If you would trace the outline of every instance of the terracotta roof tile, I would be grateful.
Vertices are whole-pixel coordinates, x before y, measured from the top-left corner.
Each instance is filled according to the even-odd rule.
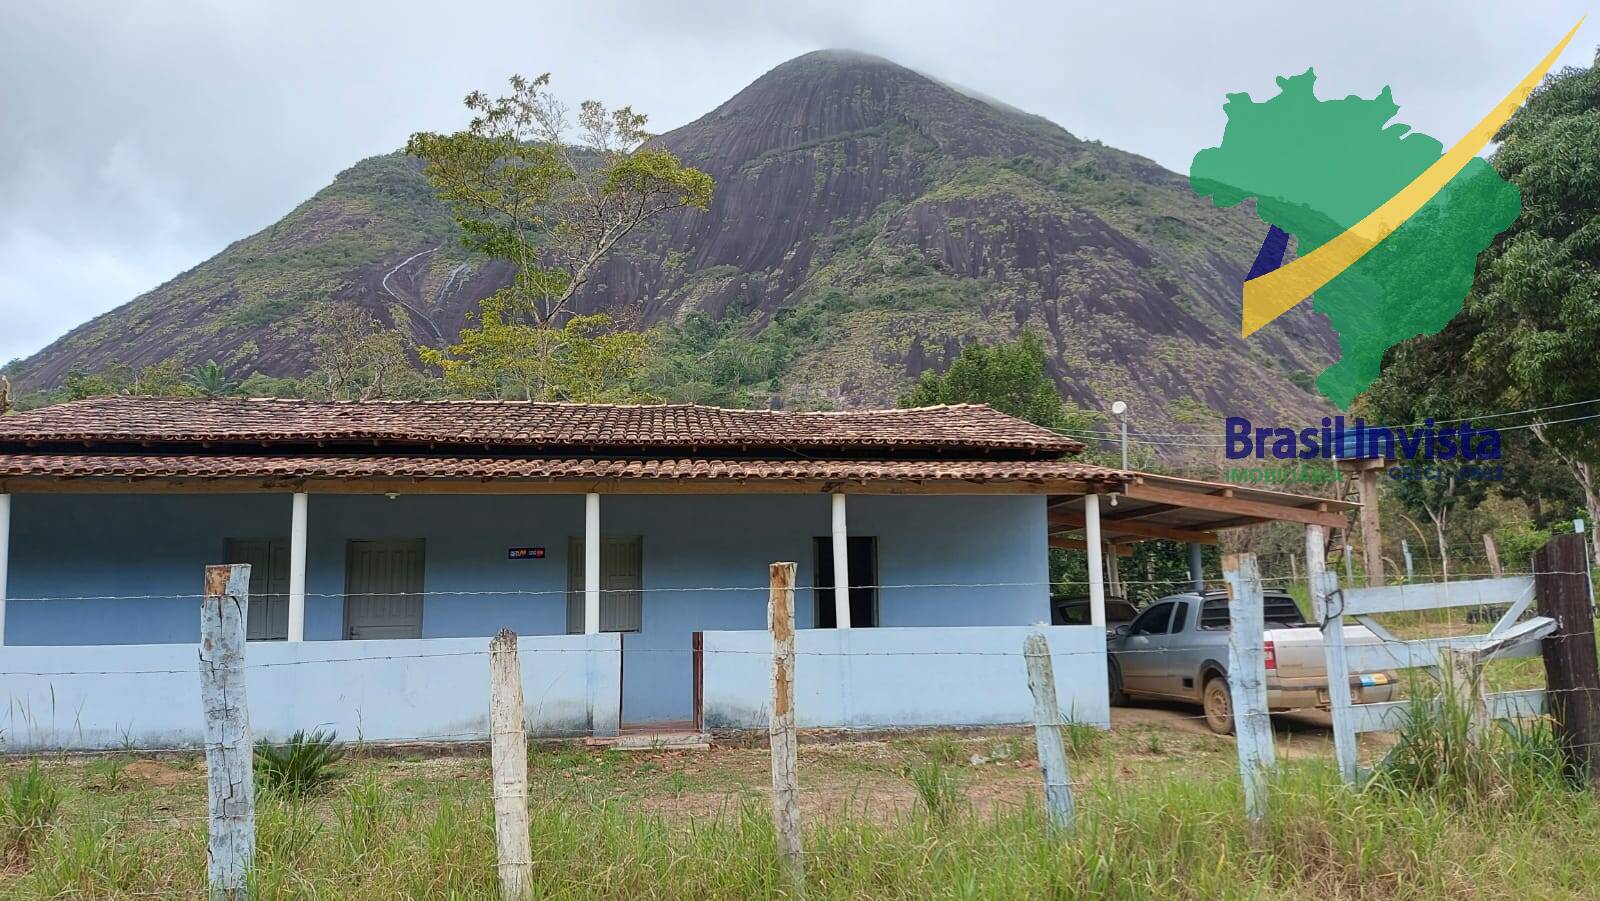
[[[1085,481],[1105,483],[1129,481],[1130,474],[1085,463],[1063,460],[889,460],[816,460],[606,459],[431,456],[418,455],[326,456],[142,455],[80,453],[72,454],[0,454],[0,477],[158,479],[162,478],[339,479],[492,479],[525,480],[578,479],[668,480],[973,481]]]
[[[978,404],[860,412],[800,412],[727,409],[694,405],[595,405],[548,403],[451,401],[339,402],[269,399],[118,397],[89,398],[0,419],[0,442],[201,443],[388,443],[478,447],[744,449],[778,448],[827,450],[865,447],[994,450],[1058,455],[1082,450],[1083,444]]]

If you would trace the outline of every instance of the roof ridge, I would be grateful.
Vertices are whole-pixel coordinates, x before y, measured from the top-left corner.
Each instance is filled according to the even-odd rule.
[[[442,406],[446,405],[537,408],[542,407],[605,410],[701,410],[750,415],[799,416],[867,416],[897,415],[944,410],[983,410],[1027,422],[1020,418],[996,409],[991,404],[968,402],[907,407],[873,407],[839,410],[796,410],[730,407],[689,402],[663,403],[628,403],[456,398],[421,399],[417,398],[355,400],[288,397],[261,395],[215,397],[170,395],[105,394],[75,399],[25,412],[35,412],[60,407],[106,401],[129,403],[201,403],[321,406],[358,408],[365,407]]]

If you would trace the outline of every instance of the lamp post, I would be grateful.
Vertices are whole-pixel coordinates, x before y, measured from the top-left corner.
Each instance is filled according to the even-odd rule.
[[[1111,412],[1118,417],[1120,425],[1121,461],[1122,469],[1126,471],[1129,467],[1128,430],[1126,415],[1128,407],[1124,401],[1119,400],[1112,403]]]

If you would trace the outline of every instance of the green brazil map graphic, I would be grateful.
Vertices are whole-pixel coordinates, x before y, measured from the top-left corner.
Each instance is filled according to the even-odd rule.
[[[1315,94],[1315,71],[1302,74],[1277,78],[1279,94],[1258,103],[1245,93],[1230,94],[1223,108],[1228,120],[1220,146],[1201,150],[1193,159],[1190,178],[1193,190],[1223,208],[1253,199],[1257,216],[1271,228],[1250,278],[1276,267],[1292,235],[1297,256],[1305,256],[1362,220],[1442,157],[1442,142],[1393,121],[1400,111],[1387,86],[1371,99],[1356,96],[1320,101]],[[1521,212],[1520,194],[1483,159],[1474,157],[1423,207],[1315,294],[1312,309],[1326,316],[1339,338],[1341,358],[1315,380],[1320,393],[1343,408],[1376,379],[1385,350],[1409,338],[1438,332],[1458,313],[1471,286],[1477,257]]]

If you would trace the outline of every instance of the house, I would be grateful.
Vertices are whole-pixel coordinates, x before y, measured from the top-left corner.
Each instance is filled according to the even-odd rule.
[[[797,708],[803,725],[873,726],[1023,721],[1029,708],[1017,649],[1025,632],[1049,621],[1048,546],[1081,546],[1100,556],[1099,496],[1157,492],[1141,534],[1200,535],[1159,521],[1186,513],[1152,478],[1074,461],[1079,442],[978,405],[858,412],[746,411],[687,405],[630,406],[503,402],[321,402],[296,400],[115,397],[84,400],[0,419],[0,675],[11,711],[0,725],[0,748],[192,744],[198,732],[198,701],[190,702],[202,567],[220,561],[252,564],[248,625],[252,717],[263,735],[329,723],[376,741],[480,736],[486,727],[485,638],[506,627],[523,636],[529,721],[548,734],[610,734],[630,724],[748,725],[762,720],[769,562],[797,562],[796,619],[801,632]],[[1106,722],[1103,631],[1092,626],[1047,627],[1064,694],[1085,720]],[[1280,495],[1297,515],[1335,517],[1318,499]],[[1212,515],[1226,526],[1261,520],[1257,510]],[[1089,592],[1104,597],[1097,562]]]

